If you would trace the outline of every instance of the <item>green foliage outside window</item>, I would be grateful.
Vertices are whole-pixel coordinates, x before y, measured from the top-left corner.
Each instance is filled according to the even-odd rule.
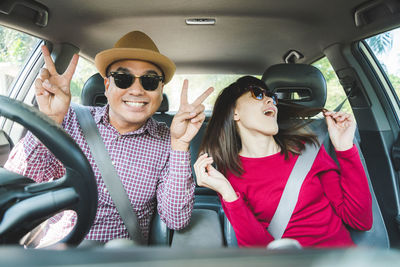
[[[21,32],[4,27],[0,26],[0,95],[7,95],[12,84],[14,80],[17,76],[24,65],[26,60],[32,52],[32,51],[40,40],[36,38]]]
[[[91,61],[89,61],[82,57],[80,57],[78,63],[78,64],[73,77],[71,81],[70,89],[71,89],[72,102],[79,103],[80,103],[80,97],[82,89],[84,84],[88,79],[89,77],[98,72],[94,65]]]
[[[324,76],[326,80],[327,86],[327,100],[325,106],[326,109],[331,110],[335,109],[346,97],[344,90],[339,81],[334,70],[326,57],[324,57],[311,65],[317,67],[321,71]],[[352,113],[351,107],[348,101],[346,101],[341,110],[348,113]]]

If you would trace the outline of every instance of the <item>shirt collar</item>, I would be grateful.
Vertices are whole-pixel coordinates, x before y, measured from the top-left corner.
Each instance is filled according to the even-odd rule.
[[[142,127],[135,131],[129,132],[123,135],[139,135],[144,133],[147,132],[152,136],[159,139],[162,138],[158,130],[158,123],[151,116]],[[109,104],[105,105],[105,106],[100,108],[98,112],[95,113],[94,118],[96,124],[102,122],[106,125],[109,125],[115,129],[110,123],[109,120]]]

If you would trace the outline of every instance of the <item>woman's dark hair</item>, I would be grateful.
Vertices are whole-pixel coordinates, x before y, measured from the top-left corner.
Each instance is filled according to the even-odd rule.
[[[229,86],[222,90],[215,103],[212,115],[207,127],[200,149],[200,151],[206,152],[213,157],[214,162],[220,171],[225,174],[228,170],[237,176],[242,176],[243,170],[239,158],[239,153],[242,148],[241,138],[234,119],[234,113],[237,99],[245,93],[249,91],[249,87],[256,86],[263,88],[268,89],[264,82],[252,76],[243,76]],[[303,118],[310,114],[315,114],[316,111],[322,111],[322,108],[314,109],[306,108],[300,105],[282,101],[278,102],[278,120],[279,132],[273,137],[281,149],[281,153],[285,154],[285,159],[289,159],[289,154],[300,154],[305,147],[305,143],[319,144],[316,136],[310,131],[305,130],[305,126],[309,123],[309,120],[302,119],[298,119],[293,122],[292,118]]]

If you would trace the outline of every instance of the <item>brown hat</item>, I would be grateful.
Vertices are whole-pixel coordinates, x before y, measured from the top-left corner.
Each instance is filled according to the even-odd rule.
[[[173,77],[176,67],[172,60],[161,54],[152,39],[144,33],[139,31],[133,31],[128,33],[116,42],[113,48],[98,53],[95,58],[95,64],[102,77],[106,77],[106,70],[108,66],[117,61],[122,60],[143,60],[154,64],[162,70],[165,76],[165,83],[168,83]]]

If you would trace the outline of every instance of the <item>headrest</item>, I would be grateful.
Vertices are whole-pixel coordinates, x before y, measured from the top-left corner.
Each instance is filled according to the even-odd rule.
[[[85,83],[82,89],[81,96],[81,104],[87,106],[103,106],[107,104],[107,99],[104,94],[105,90],[104,84],[104,80],[99,73],[95,73],[97,74],[92,75]]]
[[[158,108],[157,112],[164,113],[168,111],[169,109],[169,102],[166,94],[164,92],[163,95],[163,99],[159,108]]]
[[[98,73],[96,73],[89,78],[85,83],[82,89],[81,96],[81,104],[87,106],[103,106],[107,104],[107,99],[105,96],[104,78]],[[163,113],[169,111],[169,103],[166,94],[163,94],[163,100],[158,110],[156,111]]]
[[[311,108],[319,108],[324,107],[327,97],[326,82],[324,76],[316,67],[305,64],[278,64],[270,67],[263,74],[262,79],[270,90],[278,94],[278,99],[283,99],[292,101],[295,103]]]

